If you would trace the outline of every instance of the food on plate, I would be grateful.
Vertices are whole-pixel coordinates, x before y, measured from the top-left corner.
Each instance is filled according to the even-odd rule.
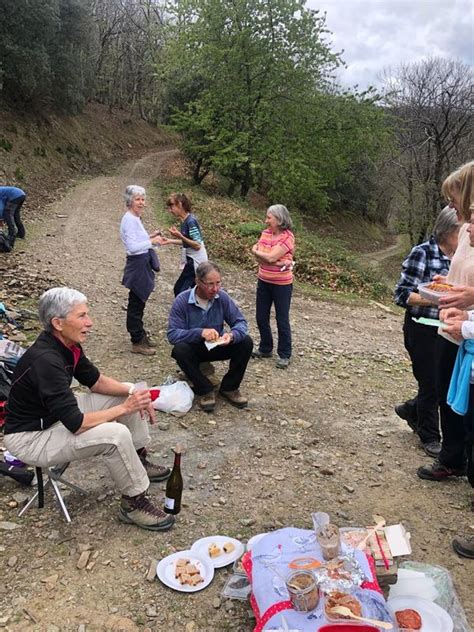
[[[228,542],[223,545],[224,554],[225,553],[230,553],[235,550],[235,546],[232,542]]]
[[[215,558],[221,555],[222,553],[222,549],[214,543],[213,543],[209,545],[208,550],[209,555],[211,558]]]
[[[334,609],[341,606],[349,609],[355,616],[362,616],[362,609],[359,600],[347,593],[337,591],[329,594],[326,601],[325,608],[326,614],[333,618],[342,619],[350,619],[350,617],[339,613]]]
[[[175,564],[175,577],[181,585],[185,585],[194,586],[205,580],[201,575],[199,570],[196,565],[191,563],[189,559],[179,558]]]
[[[437,282],[433,282],[426,286],[426,290],[427,289],[438,292],[443,293],[451,291],[454,286],[452,284],[446,283]]]
[[[199,571],[197,567],[193,564],[187,564],[185,568],[185,572],[189,575],[194,575],[198,573],[199,573]]]
[[[403,609],[395,612],[396,619],[400,630],[421,630],[422,626],[422,620],[420,614],[416,610],[410,609]]]
[[[181,558],[176,561],[175,568],[175,579],[179,579],[181,575],[186,573],[186,567],[189,563],[188,559]]]
[[[187,559],[183,558],[179,558],[176,563],[176,567],[180,567],[185,566],[191,562]]]
[[[190,579],[189,583],[191,586],[195,586],[204,581],[204,578],[199,574],[201,573],[198,573],[191,576],[190,575]]]
[[[181,585],[190,585],[191,579],[192,579],[191,576],[184,572],[177,577],[177,578]]]

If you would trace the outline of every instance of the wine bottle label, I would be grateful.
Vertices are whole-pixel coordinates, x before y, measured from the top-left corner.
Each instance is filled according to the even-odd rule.
[[[174,509],[175,503],[175,499],[171,498],[165,497],[165,507],[169,509]]]

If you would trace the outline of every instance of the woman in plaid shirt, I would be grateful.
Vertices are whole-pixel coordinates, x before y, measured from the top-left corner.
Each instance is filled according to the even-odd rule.
[[[456,215],[456,211],[448,206],[443,209],[438,216],[430,239],[414,247],[402,265],[401,276],[394,293],[395,302],[406,309],[403,329],[405,346],[410,356],[414,376],[418,384],[417,397],[395,407],[397,415],[408,422],[409,426],[417,433],[427,454],[434,457],[438,455],[441,448],[440,443],[439,420],[436,386],[436,373],[435,348],[437,336],[437,328],[415,322],[413,318],[424,317],[438,319],[438,308],[418,294],[417,286],[421,283],[430,282],[435,275],[446,276],[449,270],[450,260],[457,246],[458,236],[460,225]]]

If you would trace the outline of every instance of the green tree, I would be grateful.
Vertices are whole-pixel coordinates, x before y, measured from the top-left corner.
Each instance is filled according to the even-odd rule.
[[[4,102],[19,107],[37,109],[55,107],[74,112],[82,106],[91,88],[90,58],[93,45],[93,28],[87,3],[82,0],[44,0],[38,3],[27,0],[0,0],[0,71],[1,75],[0,96]]]
[[[238,189],[243,197],[255,186],[270,198],[319,213],[333,204],[350,203],[353,209],[366,213],[373,187],[375,159],[382,146],[386,128],[377,95],[371,91],[360,94],[340,91],[334,84],[332,73],[342,61],[328,45],[324,18],[318,12],[306,8],[304,0],[180,0],[169,7],[170,22],[166,58],[169,108],[175,107],[171,119],[182,135],[183,150],[193,164],[193,179],[198,184],[212,169],[226,177],[230,196]],[[360,196],[356,202],[350,198],[355,192]],[[363,191],[362,179],[369,187]]]
[[[168,58],[170,75],[193,76],[201,87],[198,92],[174,118],[177,128],[185,134],[184,149],[198,167],[194,170],[197,179],[211,167],[228,177],[230,194],[239,186],[241,196],[246,195],[258,176],[263,174],[273,152],[278,151],[274,139],[291,134],[298,136],[295,119],[309,110],[308,100],[315,92],[328,86],[332,72],[340,62],[323,39],[326,33],[324,19],[317,12],[306,8],[304,0],[183,0],[171,6],[170,13],[174,20]]]

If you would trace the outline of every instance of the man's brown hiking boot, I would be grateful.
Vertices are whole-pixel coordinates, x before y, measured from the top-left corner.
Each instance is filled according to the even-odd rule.
[[[233,391],[225,391],[219,390],[219,394],[232,404],[234,406],[238,408],[245,408],[248,403],[248,399],[242,395],[238,389]]]
[[[134,353],[151,356],[156,354],[156,350],[152,348],[148,345],[144,337],[140,342],[136,343],[132,343],[132,347],[131,351]]]
[[[174,516],[167,514],[159,508],[154,505],[147,497],[145,493],[132,497],[122,496],[119,514],[119,520],[125,523],[133,524],[143,529],[154,531],[165,531],[170,529],[174,524],[175,520]]]
[[[215,408],[216,402],[215,393],[216,392],[212,391],[200,396],[198,402],[201,409],[206,412],[212,412]]]

